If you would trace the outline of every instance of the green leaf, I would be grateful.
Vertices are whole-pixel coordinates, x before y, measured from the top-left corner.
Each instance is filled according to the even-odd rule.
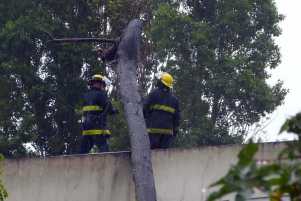
[[[250,165],[248,164],[252,163],[254,157],[258,150],[258,145],[253,143],[250,143],[246,145],[240,152],[238,156],[239,160],[238,165],[245,166]]]
[[[284,132],[284,131],[296,133],[296,134],[301,135],[301,113],[296,114],[294,117],[293,117],[287,120],[286,121],[282,126],[280,130],[280,133]]]

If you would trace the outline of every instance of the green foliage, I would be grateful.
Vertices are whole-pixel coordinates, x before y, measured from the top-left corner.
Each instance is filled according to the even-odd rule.
[[[301,113],[298,113],[297,115],[287,120],[281,128],[280,131],[280,133],[285,131],[288,132],[296,133],[299,137],[301,134]]]
[[[37,155],[77,154],[80,138],[79,110],[82,95],[86,89],[86,82],[93,73],[100,72],[110,77],[114,85],[111,97],[120,109],[121,114],[110,120],[113,133],[111,140],[112,150],[123,150],[129,148],[129,140],[125,121],[119,99],[114,64],[106,64],[99,61],[96,54],[92,50],[96,45],[107,46],[103,44],[45,44],[49,39],[48,33],[56,37],[95,37],[104,35],[113,38],[120,36],[125,25],[133,18],[141,18],[144,22],[144,27],[141,61],[138,66],[138,81],[141,87],[141,94],[145,94],[153,85],[153,75],[159,70],[166,70],[172,73],[176,79],[175,91],[181,102],[183,122],[174,146],[188,147],[206,144],[240,143],[248,127],[259,120],[261,116],[271,112],[281,103],[286,93],[280,82],[271,88],[265,82],[269,76],[267,69],[276,67],[280,59],[279,50],[273,39],[280,34],[278,24],[282,17],[278,13],[273,1],[240,1],[236,0],[226,1],[181,1],[158,0],[154,1],[142,0],[77,1],[69,0],[60,1],[52,0],[47,1],[31,0],[12,0],[0,6],[0,91],[0,152],[7,157],[17,157],[29,155],[26,144],[32,145],[37,151]]]
[[[2,183],[1,178],[0,180],[0,201],[4,201],[8,196],[8,194],[3,184]],[[0,154],[0,178],[2,175],[2,170],[3,162],[4,158],[3,155]]]
[[[238,157],[238,161],[228,172],[225,176],[211,186],[220,186],[219,190],[210,194],[207,201],[213,201],[231,193],[236,193],[236,197],[235,200],[247,200],[247,198],[251,196],[255,189],[259,190],[270,195],[270,199],[276,201],[281,200],[282,195],[288,195],[292,201],[296,201],[301,199],[301,162],[299,161],[301,153],[301,144],[299,139],[298,141],[290,142],[279,155],[279,160],[267,165],[258,165],[254,157],[258,149],[258,145],[250,143],[241,150]],[[299,137],[301,134],[300,126],[301,120],[300,118],[301,112],[294,117],[286,121],[281,130],[282,131],[287,131],[296,133]]]
[[[127,125],[124,112],[123,110],[122,103],[119,101],[117,101],[113,100],[112,102],[113,106],[119,110],[120,112],[119,114],[112,116],[111,115],[109,119],[110,125],[109,125],[112,130],[113,136],[110,140],[109,142],[110,144],[110,150],[113,151],[121,151],[130,150],[130,144],[129,140],[128,131]]]
[[[65,46],[46,45],[45,42],[50,39],[45,32],[49,32],[56,36],[69,36],[75,32],[79,36],[87,36],[91,25],[96,23],[96,20],[90,18],[91,12],[87,5],[80,1],[78,2],[66,1],[63,4],[57,1],[49,1],[45,2],[35,1],[25,1],[21,2],[12,0],[8,5],[2,7],[1,14],[1,19],[3,22],[0,33],[1,46],[0,65],[3,72],[0,77],[13,86],[8,89],[7,94],[2,100],[7,99],[9,111],[1,114],[5,115],[4,120],[11,124],[8,128],[4,127],[4,145],[13,143],[13,147],[3,148],[9,152],[2,152],[8,157],[20,155],[24,155],[25,152],[24,143],[31,142],[40,155],[53,154],[71,153],[75,152],[79,137],[79,125],[73,110],[79,102],[81,95],[85,89],[83,80],[89,72],[82,72],[83,63],[88,66],[95,66],[96,56],[88,56],[91,52],[91,46],[84,45],[80,46],[67,45]],[[14,146],[21,150],[13,150]]]
[[[68,44],[61,45],[46,43],[49,39],[48,33],[55,37],[94,37],[108,35],[109,39],[120,36],[121,31],[131,18],[138,17],[149,8],[149,1],[122,1],[118,0],[102,1],[75,1],[71,0],[55,1],[24,0],[24,1],[13,0],[0,6],[0,84],[3,86],[0,91],[0,152],[7,157],[17,157],[30,154],[25,147],[28,142],[37,150],[36,155],[52,155],[77,153],[80,142],[80,125],[77,121],[81,118],[79,113],[81,97],[87,88],[87,81],[93,73],[104,73],[115,81],[116,75],[107,65],[98,61],[96,53],[91,50],[97,45],[107,47],[106,44]],[[127,133],[124,118],[120,115],[116,119],[112,119],[114,136],[112,140],[113,150],[127,148],[128,144]],[[118,97],[116,92],[118,84],[111,95],[114,100]],[[144,77],[140,75],[140,80]]]
[[[175,76],[176,83],[174,90],[179,97],[184,121],[177,145],[181,146],[187,142],[192,142],[191,145],[236,143],[241,142],[249,127],[268,113],[272,112],[282,101],[286,93],[281,82],[271,87],[265,81],[269,78],[268,69],[276,67],[280,61],[279,49],[274,40],[281,33],[278,24],[283,18],[277,11],[274,1],[243,1],[239,0],[219,1],[214,0],[192,1],[188,0],[178,4],[162,3],[157,6],[152,23],[150,34],[154,44],[155,56],[158,68],[171,72]]]
[[[286,148],[280,153],[279,157],[280,159],[285,158],[294,159],[300,157],[301,149],[301,142],[300,138],[301,136],[301,113],[298,113],[297,115],[287,120],[281,128],[280,131],[280,133],[285,131],[288,132],[297,134],[299,140],[288,143]]]

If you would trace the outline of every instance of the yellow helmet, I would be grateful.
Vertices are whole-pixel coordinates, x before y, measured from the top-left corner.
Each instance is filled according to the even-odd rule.
[[[169,88],[172,88],[173,86],[173,77],[168,73],[165,72],[160,75],[160,80],[163,84]]]
[[[107,77],[100,74],[95,74],[95,76],[94,74],[89,82],[90,85],[94,83],[92,82],[98,82],[96,81],[103,82],[107,87],[107,85],[111,85],[111,82]]]
[[[95,74],[94,76],[93,74],[91,81],[104,81],[104,76],[103,76],[99,74]]]
[[[90,79],[88,83],[89,85],[93,85],[93,83],[98,82],[104,82],[102,83],[106,84],[105,81],[105,77],[99,74],[94,74],[91,79]]]

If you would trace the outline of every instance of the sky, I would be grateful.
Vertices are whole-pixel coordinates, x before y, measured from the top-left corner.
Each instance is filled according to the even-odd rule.
[[[283,14],[286,18],[279,24],[282,29],[282,35],[276,39],[277,44],[280,46],[280,50],[282,55],[282,62],[276,69],[272,71],[272,77],[268,81],[268,83],[273,84],[279,79],[283,81],[285,88],[289,89],[289,93],[286,97],[283,105],[278,107],[271,115],[266,127],[265,126],[264,132],[261,137],[265,141],[291,140],[294,137],[290,134],[286,134],[278,135],[280,127],[284,123],[286,119],[294,115],[298,112],[301,112],[301,85],[300,87],[301,79],[301,28],[300,24],[301,16],[301,0],[276,0],[276,4],[278,8],[279,13]]]

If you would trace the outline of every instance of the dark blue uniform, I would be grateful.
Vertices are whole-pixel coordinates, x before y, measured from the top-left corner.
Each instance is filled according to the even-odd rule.
[[[171,141],[174,136],[177,129],[179,125],[180,117],[180,113],[178,99],[173,95],[169,89],[163,86],[159,85],[159,87],[150,93],[146,99],[144,103],[143,111],[146,122],[147,130],[149,134],[151,147],[152,149],[159,148],[168,148]]]
[[[110,137],[111,133],[107,126],[107,114],[114,114],[115,111],[105,92],[105,91],[92,88],[91,90],[84,94],[83,100],[83,109],[82,107],[83,115],[83,122],[82,126],[83,128],[82,132],[83,138],[81,146],[81,153],[85,154],[89,152],[95,143],[101,152],[105,152],[110,151],[106,140]]]

